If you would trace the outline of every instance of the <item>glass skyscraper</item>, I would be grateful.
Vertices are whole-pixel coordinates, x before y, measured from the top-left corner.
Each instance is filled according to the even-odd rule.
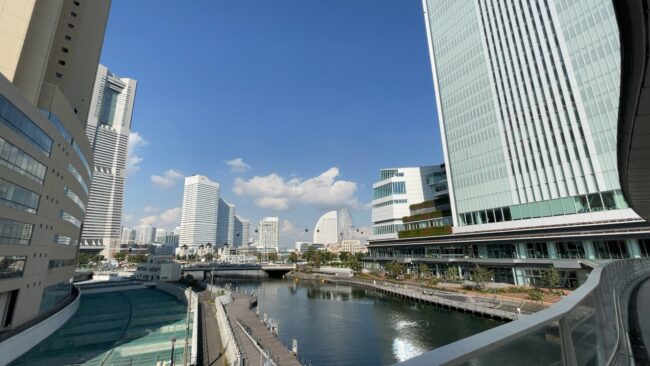
[[[616,137],[620,68],[618,30],[611,1],[599,0],[579,1],[460,1],[426,0],[425,9],[440,124],[451,191],[454,224],[461,230],[476,230],[462,227],[513,221],[527,226],[526,219],[538,219],[535,224],[553,224],[570,214],[573,221],[601,221],[612,217],[598,212],[628,208],[620,192],[616,165]],[[631,209],[616,213],[617,217],[636,218]]]

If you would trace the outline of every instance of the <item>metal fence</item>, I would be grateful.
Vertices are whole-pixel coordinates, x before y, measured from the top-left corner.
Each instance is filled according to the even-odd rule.
[[[437,349],[401,363],[405,366],[436,365],[505,365],[524,364],[528,366],[541,365],[617,365],[630,364],[632,353],[629,347],[627,314],[629,295],[637,283],[650,276],[650,258],[613,261],[594,269],[585,283],[571,294],[550,308]]]

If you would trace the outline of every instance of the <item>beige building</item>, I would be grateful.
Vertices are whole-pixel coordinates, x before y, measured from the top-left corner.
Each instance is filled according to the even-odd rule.
[[[110,4],[110,0],[0,0],[0,130],[0,330],[15,327],[39,315],[47,314],[70,295],[81,228],[87,204],[93,166],[92,151],[84,130],[88,114]]]
[[[342,240],[341,244],[340,245],[340,251],[348,252],[353,253],[365,252],[365,247],[362,246],[360,240]]]
[[[147,263],[139,263],[134,277],[139,280],[156,281],[176,281],[180,279],[181,275],[181,267],[179,263],[173,261],[173,256],[169,255],[150,255],[147,259]]]

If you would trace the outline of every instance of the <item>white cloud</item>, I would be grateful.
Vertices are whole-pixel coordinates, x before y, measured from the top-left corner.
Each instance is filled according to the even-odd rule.
[[[139,225],[149,225],[154,226],[159,228],[163,228],[170,231],[174,229],[175,227],[180,225],[181,211],[181,207],[177,207],[166,210],[159,215],[151,215],[144,217],[139,220]]]
[[[151,206],[145,206],[143,209],[144,212],[147,213],[154,213],[158,211],[158,208]]]
[[[293,231],[294,231],[294,227],[292,223],[290,221],[286,220],[285,219],[282,223],[281,230],[282,233],[289,233]]]
[[[241,172],[239,173],[245,172],[251,168],[251,166],[244,161],[241,157],[240,157],[230,160],[225,160],[224,162],[230,167],[230,171],[233,172]]]
[[[142,156],[141,151],[143,147],[148,145],[150,143],[144,139],[140,133],[136,132],[131,132],[129,138],[127,154],[127,164],[126,169],[127,175],[135,173],[140,170],[140,164],[144,159]]]
[[[297,204],[304,204],[311,205],[321,208],[358,207],[362,206],[355,197],[357,182],[337,180],[340,174],[338,167],[333,167],[317,176],[307,179],[294,178],[287,180],[275,173],[265,176],[256,176],[248,180],[236,178],[233,189],[234,193],[240,196],[248,196],[253,198],[258,207],[269,208],[280,211],[288,209]]]
[[[173,187],[179,179],[183,178],[183,174],[179,171],[176,171],[171,169],[164,172],[162,176],[156,175],[152,175],[150,179],[153,184],[158,188],[167,189]]]

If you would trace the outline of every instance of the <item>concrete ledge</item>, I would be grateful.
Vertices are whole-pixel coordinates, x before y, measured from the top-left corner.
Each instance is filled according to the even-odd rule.
[[[196,365],[198,353],[198,304],[199,300],[197,294],[189,288],[186,289],[163,282],[157,282],[154,286],[158,289],[174,296],[179,300],[185,302],[190,307],[193,314],[193,320],[192,339],[189,364],[192,365]]]
[[[66,306],[56,313],[32,326],[4,341],[0,345],[0,365],[6,365],[30,350],[56,331],[72,317],[78,310],[80,303],[80,292],[76,290],[76,297]]]

